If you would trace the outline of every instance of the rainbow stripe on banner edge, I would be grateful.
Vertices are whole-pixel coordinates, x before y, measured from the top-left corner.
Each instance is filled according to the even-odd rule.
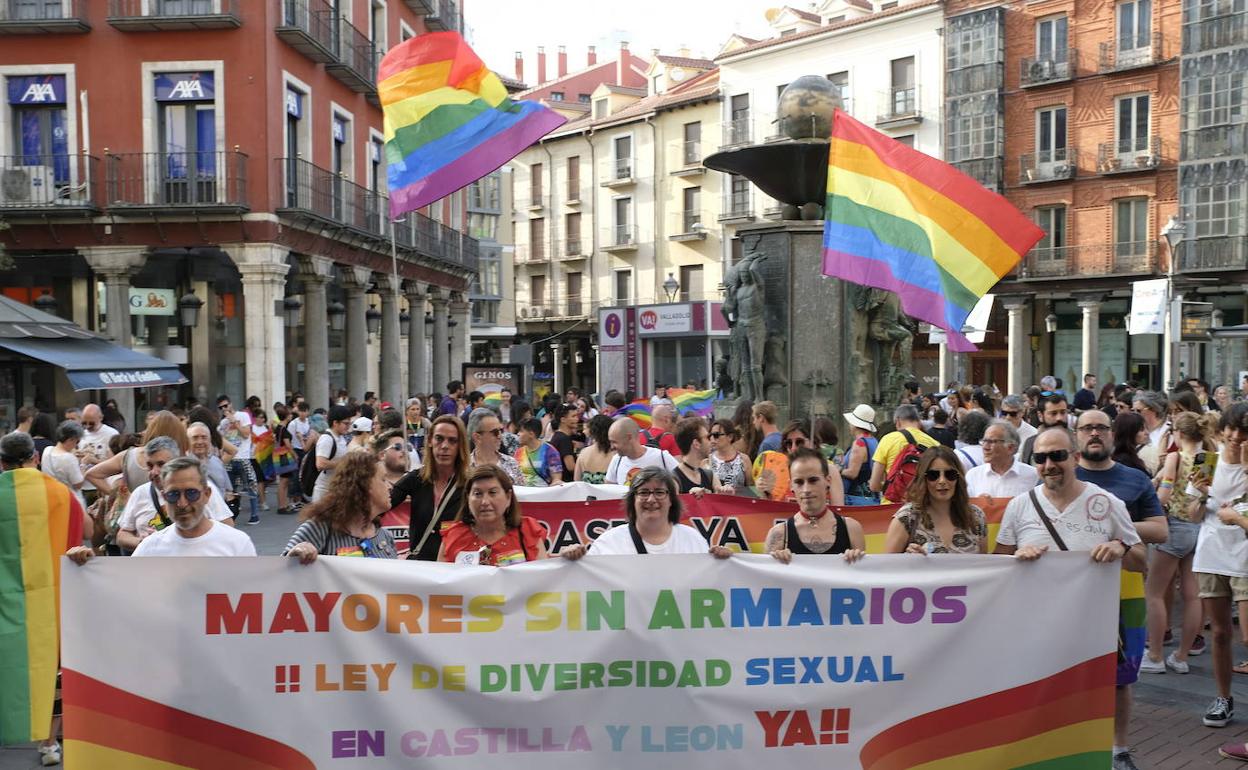
[[[1002,767],[1080,770],[1110,766],[1115,697],[1114,676],[1116,654],[1111,652],[1034,682],[933,711],[891,727],[871,738],[859,753],[863,770],[995,770]]]

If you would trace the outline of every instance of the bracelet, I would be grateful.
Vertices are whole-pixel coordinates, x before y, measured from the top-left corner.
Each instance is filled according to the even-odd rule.
[[[1159,487],[1161,489],[1172,489],[1174,485],[1174,480],[1161,480]]]

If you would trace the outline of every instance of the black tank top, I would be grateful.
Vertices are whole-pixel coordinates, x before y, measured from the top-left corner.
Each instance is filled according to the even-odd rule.
[[[819,553],[809,550],[798,535],[795,524],[796,514],[788,519],[786,523],[786,546],[791,553],[798,554],[830,555],[841,554],[850,549],[851,545],[844,518],[839,514],[832,512],[836,522],[836,536],[831,549],[825,552]]]
[[[711,473],[706,469],[702,468],[697,468],[699,473],[700,481],[696,482],[691,481],[679,467],[673,473],[678,483],[679,490],[681,494],[688,494],[694,487],[700,487],[704,489],[708,492],[712,492],[713,490]]]

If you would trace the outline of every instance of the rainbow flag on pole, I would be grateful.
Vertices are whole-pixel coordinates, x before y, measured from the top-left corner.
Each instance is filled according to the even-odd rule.
[[[705,417],[712,414],[717,390],[713,389],[701,391],[671,388],[667,392],[678,414],[682,416],[692,415]]]
[[[965,320],[977,302],[1044,236],[1044,232],[1001,196],[993,193],[948,164],[902,144],[870,128],[837,109],[833,120],[827,181],[823,261],[823,274],[896,293],[906,314],[946,330],[950,349],[961,352],[977,349],[962,333]]]
[[[512,101],[498,76],[488,69],[457,32],[446,31],[419,35],[392,48],[380,63],[378,91],[384,114],[384,132],[392,218],[432,203],[498,169],[543,136],[566,121],[564,117],[534,102]]]
[[[59,593],[62,556],[69,546],[82,543],[82,508],[66,486],[34,469],[22,468],[0,474],[0,744],[14,744],[47,739],[50,726],[59,656]]]

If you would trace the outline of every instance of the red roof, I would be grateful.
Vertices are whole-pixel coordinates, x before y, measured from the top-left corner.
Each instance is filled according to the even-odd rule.
[[[784,9],[792,12],[801,18],[818,24],[822,22],[821,17],[815,13],[798,9],[791,6],[785,6]]]
[[[869,15],[847,20],[781,37],[772,38],[748,45],[719,55],[715,58],[718,61],[744,53],[762,49],[838,30],[863,24],[915,10],[943,4],[943,0],[919,0],[919,1],[898,6]]]
[[[662,55],[657,55],[655,58],[662,63],[678,67],[682,67],[698,69],[710,69],[715,66],[713,61],[709,59]]]

